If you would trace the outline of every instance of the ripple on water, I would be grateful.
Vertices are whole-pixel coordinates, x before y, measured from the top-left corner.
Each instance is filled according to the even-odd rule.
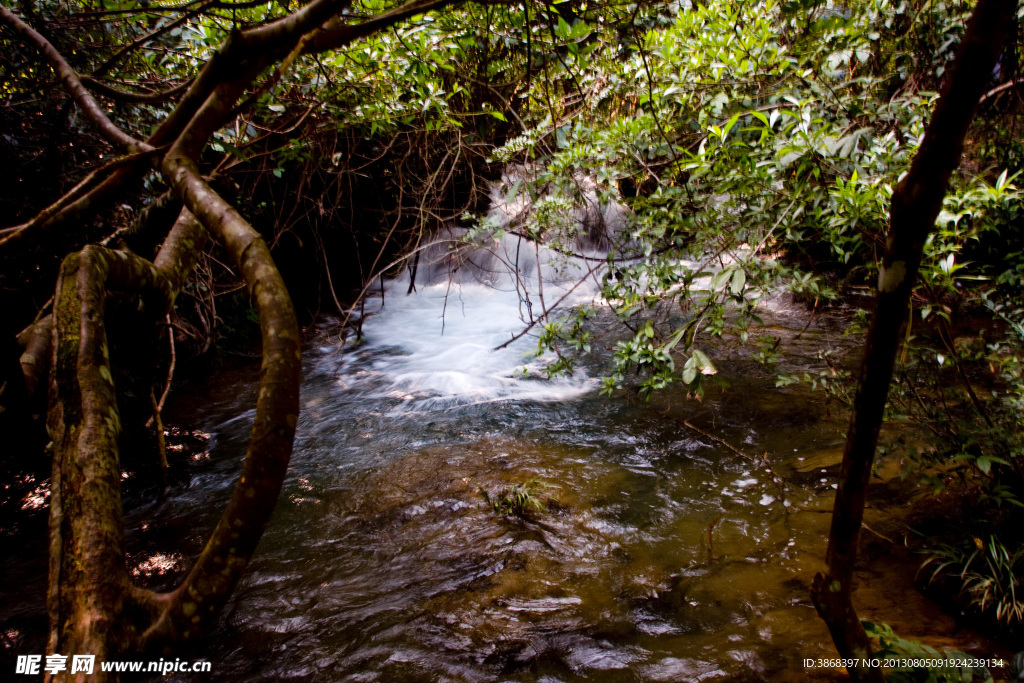
[[[720,372],[732,388],[697,405],[672,390],[646,403],[601,399],[586,373],[548,383],[519,373],[534,342],[527,338],[499,352],[490,351],[519,327],[518,302],[504,293],[464,287],[441,327],[439,289],[417,297],[389,296],[386,308],[365,320],[363,344],[341,356],[325,345],[308,353],[295,455],[283,497],[210,656],[222,671],[239,671],[238,680],[523,681],[709,680],[737,676],[757,679],[791,665],[793,651],[807,657],[831,653],[828,636],[806,601],[806,581],[790,584],[795,576],[809,577],[826,532],[827,516],[800,511],[829,504],[828,493],[765,475],[760,457],[767,450],[779,472],[792,472],[793,447],[810,452],[831,448],[837,428],[810,398],[790,393],[784,406],[762,406],[760,397],[774,380],[752,366]],[[195,495],[176,498],[175,513],[201,531],[215,513],[199,494],[227,486],[244,445],[248,422],[241,414],[212,425],[217,445],[212,455],[231,467],[210,467],[195,478]],[[495,514],[480,497],[529,480],[546,483],[536,493],[548,510],[520,520]],[[776,436],[778,419],[794,424],[785,439]],[[687,420],[738,450],[685,427]]]

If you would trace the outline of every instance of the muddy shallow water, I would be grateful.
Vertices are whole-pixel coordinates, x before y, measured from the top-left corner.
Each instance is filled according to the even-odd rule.
[[[807,596],[824,550],[846,415],[803,387],[774,388],[775,375],[746,359],[750,349],[727,344],[716,352],[728,388],[697,402],[672,389],[646,401],[598,396],[595,365],[571,378],[551,382],[520,373],[531,339],[496,354],[489,350],[507,337],[500,302],[483,288],[464,287],[456,310],[447,309],[443,334],[438,321],[439,290],[394,300],[365,324],[365,341],[342,354],[326,336],[313,334],[307,349],[300,422],[292,465],[277,511],[208,655],[217,680],[486,681],[639,681],[814,679],[840,674],[803,668],[802,659],[834,656],[831,643]],[[174,491],[158,514],[131,517],[134,556],[152,581],[170,580],[187,566],[226,499],[242,456],[252,413],[253,379],[215,378],[206,388],[213,403],[179,399],[176,418],[199,423],[211,437],[207,451],[198,454],[190,485]],[[888,622],[909,635],[949,636],[957,625],[913,590],[913,558],[902,552],[892,516],[880,502],[867,516],[873,530],[858,600],[864,618]],[[788,343],[790,369],[815,366],[816,349],[831,346],[840,355],[851,349],[837,318],[819,315],[806,328],[809,313],[797,304],[779,298],[766,321]],[[505,487],[534,481],[536,498],[545,508],[522,519],[498,514],[483,501],[481,488],[495,500]]]
[[[775,374],[749,360],[751,347],[727,341],[713,351],[727,390],[714,390],[700,403],[671,388],[645,402],[627,394],[599,397],[600,362],[593,361],[571,378],[544,381],[525,354],[537,343],[528,336],[500,353],[490,351],[517,328],[519,301],[491,288],[470,284],[455,291],[426,287],[415,297],[394,297],[365,321],[365,339],[341,352],[328,324],[308,334],[300,421],[291,468],[272,522],[205,655],[214,673],[185,681],[583,681],[812,680],[841,676],[841,672],[804,669],[803,659],[835,656],[831,642],[807,595],[824,553],[835,477],[847,414],[801,385],[775,389]],[[235,483],[251,424],[257,383],[253,371],[220,373],[177,394],[167,420],[194,429],[198,440],[168,454],[190,460],[187,480],[176,483],[161,506],[140,505],[126,509],[129,562],[138,581],[157,588],[173,586],[200,549]],[[895,480],[867,511],[866,556],[856,599],[863,618],[891,623],[899,633],[991,656],[989,645],[970,634],[919,594],[912,583],[917,559],[903,549],[900,513],[906,493]],[[768,303],[765,331],[783,339],[788,370],[821,369],[815,353],[829,347],[848,362],[856,341],[842,336],[842,315],[810,315],[804,307],[781,296]],[[24,631],[43,630],[41,563],[31,565],[7,558],[2,565],[6,594],[20,610],[12,641],[25,645]],[[497,514],[483,498],[530,481],[541,509],[521,518]]]

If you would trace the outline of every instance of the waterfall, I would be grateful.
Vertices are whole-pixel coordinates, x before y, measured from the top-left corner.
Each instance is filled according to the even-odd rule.
[[[494,186],[488,219],[495,230],[470,243],[465,228],[447,227],[417,251],[416,266],[367,295],[363,308],[361,354],[372,356],[372,381],[378,393],[411,402],[409,407],[424,408],[423,402],[483,403],[504,400],[563,401],[594,390],[598,383],[582,369],[570,377],[544,379],[543,368],[553,359],[548,355],[537,357],[537,337],[545,324],[572,307],[598,301],[606,247],[623,228],[625,209],[617,203],[599,207],[595,183],[584,177],[579,182],[582,200],[566,221],[578,236],[571,249],[553,250],[526,237],[522,228],[524,215],[531,208],[522,197],[504,204],[500,185]]]

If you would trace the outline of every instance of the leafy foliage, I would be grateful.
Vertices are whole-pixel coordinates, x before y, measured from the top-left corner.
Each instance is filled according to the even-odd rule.
[[[758,323],[757,306],[780,285],[815,305],[837,299],[843,285],[871,283],[885,236],[892,189],[917,150],[945,64],[957,44],[968,7],[952,3],[911,3],[870,0],[838,6],[823,2],[785,3],[769,1],[710,3],[674,11],[641,9],[633,26],[592,23],[585,68],[565,64],[582,96],[579,101],[562,97],[562,110],[523,107],[517,114],[526,129],[494,154],[496,161],[521,163],[530,173],[509,192],[533,202],[535,234],[569,252],[576,247],[578,234],[552,220],[551,209],[561,209],[569,226],[569,211],[587,208],[582,178],[592,179],[599,203],[620,199],[628,204],[627,226],[615,239],[601,294],[631,335],[615,347],[616,370],[605,380],[608,391],[621,386],[632,372],[640,372],[639,392],[647,394],[680,379],[699,397],[713,362],[700,359],[700,336],[736,335],[744,343]],[[968,264],[962,253],[1006,231],[1021,199],[1008,171],[994,179],[986,172],[958,176],[927,250],[919,296],[922,318],[951,313],[955,307],[988,291],[967,284],[1013,281],[1004,261],[990,258]],[[558,371],[573,367],[550,335],[540,337],[540,351],[556,351]],[[530,88],[540,103],[544,82]]]
[[[934,662],[937,666],[909,666],[892,669],[887,676],[887,680],[895,682],[936,683],[959,683],[963,681],[993,681],[992,676],[987,669],[958,666],[954,662],[939,666],[937,662],[953,662],[973,659],[964,653],[953,650],[940,650],[916,641],[903,638],[895,633],[888,624],[875,624],[866,621],[862,622],[869,637],[878,639],[879,649],[875,654],[879,659],[916,660],[923,662]]]

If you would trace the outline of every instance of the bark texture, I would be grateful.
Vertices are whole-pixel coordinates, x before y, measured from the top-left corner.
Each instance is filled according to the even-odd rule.
[[[875,309],[866,342],[835,500],[826,559],[827,571],[816,575],[811,593],[818,612],[827,624],[841,657],[860,661],[870,657],[870,643],[852,603],[853,576],[865,499],[903,323],[928,234],[932,231],[952,174],[959,165],[964,141],[978,103],[989,82],[1012,21],[1016,3],[1011,0],[979,0],[911,168],[895,190],[891,204],[889,234],[878,283]],[[854,680],[883,680],[879,668],[855,667],[847,669]]]
[[[124,558],[118,443],[121,428],[106,332],[106,305],[110,292],[130,292],[153,318],[165,316],[205,244],[205,232],[189,212],[183,211],[158,256],[159,266],[133,254],[92,245],[68,257],[62,265],[55,298],[53,320],[53,362],[48,426],[55,446],[50,511],[50,566],[48,605],[51,622],[49,653],[93,653],[100,659],[116,658],[125,645],[139,641],[140,621],[132,616],[140,610],[139,592],[132,589]],[[103,680],[106,675],[99,673],[89,680]],[[75,678],[85,680],[82,672]]]

